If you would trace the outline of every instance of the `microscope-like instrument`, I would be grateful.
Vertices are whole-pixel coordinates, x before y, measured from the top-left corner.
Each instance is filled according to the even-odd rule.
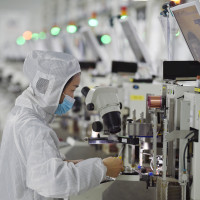
[[[100,120],[93,123],[92,126],[93,131],[99,133],[97,137],[93,138],[95,137],[89,138],[87,139],[90,144],[95,144],[116,143],[130,144],[134,145],[139,144],[139,139],[130,135],[131,136],[119,136],[118,133],[120,133],[121,129],[121,124],[120,109],[122,108],[122,104],[119,102],[117,94],[117,88],[113,87],[103,86],[100,87],[97,87],[90,89],[88,87],[84,87],[81,92],[85,97],[85,101],[87,109],[87,110],[92,111],[96,111],[98,112],[100,116]]]

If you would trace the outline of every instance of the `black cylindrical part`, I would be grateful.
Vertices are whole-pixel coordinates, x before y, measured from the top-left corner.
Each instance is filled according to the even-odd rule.
[[[86,97],[90,89],[89,87],[83,87],[81,91],[82,94]]]
[[[102,116],[104,124],[107,126],[109,133],[114,134],[115,134],[121,131],[121,121],[120,112],[116,111],[112,111],[114,112],[105,113],[107,114],[103,115],[103,118]]]
[[[74,97],[75,101],[73,107],[72,108],[72,112],[76,113],[81,111],[82,106],[82,102],[80,97]]]
[[[101,132],[103,130],[103,126],[101,122],[99,121],[97,121],[93,123],[92,126],[93,131],[97,132]]]
[[[90,104],[87,104],[86,108],[87,106],[87,110],[92,111],[94,110],[94,104],[92,103],[88,103]]]

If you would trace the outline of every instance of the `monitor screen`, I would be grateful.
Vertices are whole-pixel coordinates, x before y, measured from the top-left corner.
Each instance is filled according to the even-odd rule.
[[[195,80],[196,80],[196,76],[199,75],[200,75],[200,63],[197,61],[164,61],[163,64],[163,79],[178,80],[188,80],[187,78],[194,78],[189,80]]]
[[[113,61],[112,62],[112,73],[136,73],[138,68],[137,63],[131,62],[114,61]]]
[[[81,69],[82,70],[95,69],[96,67],[96,62],[94,61],[79,61],[79,62]]]
[[[198,6],[199,6],[197,2],[193,2],[191,3],[183,4],[179,6],[177,6],[171,9],[181,30],[187,44],[193,56],[194,60],[200,61],[200,16],[198,10]]]

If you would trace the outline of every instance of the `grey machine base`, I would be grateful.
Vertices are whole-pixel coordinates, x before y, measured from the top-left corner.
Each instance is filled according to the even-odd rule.
[[[134,200],[156,200],[156,188],[154,187],[150,187],[146,190],[146,182],[140,181],[114,180],[116,181],[113,181],[101,184],[100,185],[85,192],[79,195],[70,197],[70,200]]]
[[[129,200],[133,199],[138,200],[155,200],[156,198],[156,188],[154,187],[149,187],[147,190],[146,186],[146,182],[140,181],[120,181],[116,180],[104,191],[102,196],[102,200]]]

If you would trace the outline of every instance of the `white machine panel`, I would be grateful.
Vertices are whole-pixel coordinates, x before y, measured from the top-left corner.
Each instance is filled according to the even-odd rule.
[[[200,147],[200,142],[195,142],[194,141],[193,151],[192,166],[191,173],[193,176],[193,182],[191,188],[191,199],[194,200],[200,200],[200,194],[199,185],[200,175],[199,171],[200,161],[199,157]],[[185,92],[184,95],[184,100],[186,100],[190,102],[190,127],[195,128],[195,129],[199,130],[200,121],[200,94],[195,93]],[[200,139],[198,140],[200,141]],[[199,136],[198,137],[199,139]]]
[[[162,95],[162,88],[163,88],[162,84],[156,84],[138,83],[124,83],[123,86],[124,90],[124,94],[125,102],[127,102],[129,104],[127,105],[130,109],[130,118],[134,117],[133,116],[133,110],[136,110],[136,119],[139,119],[142,112],[144,112],[144,117],[146,114],[146,98],[147,94],[158,96]]]
[[[167,96],[166,106],[168,107],[172,106],[170,105],[170,101],[173,100],[174,104],[174,128],[180,128],[180,103],[179,105],[180,98],[184,96],[184,92],[189,92],[193,93],[194,91],[194,86],[185,86],[175,85],[167,84],[166,87],[166,98]],[[170,120],[171,122],[170,114],[168,113],[168,120]],[[170,109],[168,109],[167,112],[171,112],[170,111]]]
[[[169,85],[171,84],[167,85],[167,90],[166,94],[168,99],[173,98],[178,98],[182,96],[183,96],[184,92],[194,92],[194,86],[187,86],[173,85]]]
[[[187,92],[185,92],[184,95],[184,99],[188,101],[190,101],[191,106],[190,107],[190,127],[194,128],[198,130],[199,128],[199,121],[200,105],[200,94],[191,93]]]
[[[192,166],[192,170],[191,174],[193,175],[193,182],[191,188],[191,200],[200,200],[200,191],[199,187],[200,175],[199,171],[200,161],[199,156],[200,158],[199,152],[200,154],[200,136],[199,134],[198,139],[199,142],[195,142],[194,144],[193,151]],[[198,120],[199,126],[198,130],[200,130],[200,120]],[[199,110],[200,110],[200,107],[196,108]]]

